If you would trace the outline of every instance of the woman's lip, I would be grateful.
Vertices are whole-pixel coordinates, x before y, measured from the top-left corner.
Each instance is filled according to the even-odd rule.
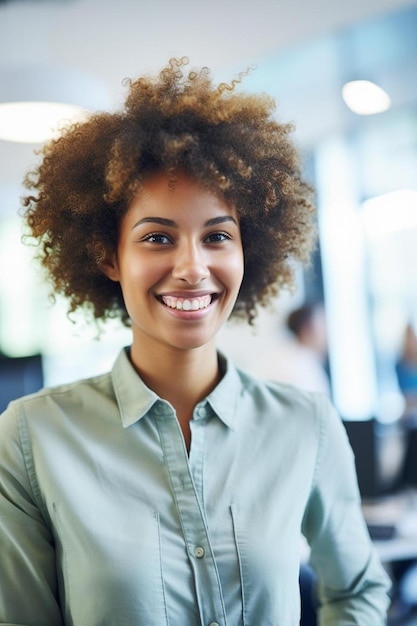
[[[174,292],[165,292],[157,294],[157,298],[159,299],[163,297],[171,297],[183,299],[188,299],[199,298],[207,296],[212,296],[213,298],[216,294],[215,290],[210,291],[209,289],[204,291],[196,291]]]

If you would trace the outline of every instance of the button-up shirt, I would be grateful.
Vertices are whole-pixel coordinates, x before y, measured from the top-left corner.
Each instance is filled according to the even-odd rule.
[[[318,575],[321,604],[321,624],[379,626],[385,623],[388,580],[374,552],[362,517],[352,455],[342,423],[324,395],[304,392],[285,385],[263,382],[243,373],[221,357],[224,374],[216,388],[195,407],[191,425],[192,440],[189,455],[173,407],[146,386],[131,365],[127,350],[121,352],[111,373],[44,391],[11,403],[0,419],[0,624],[35,626],[258,626],[297,626],[300,618],[299,577],[301,534],[305,535],[311,547],[311,562]]]

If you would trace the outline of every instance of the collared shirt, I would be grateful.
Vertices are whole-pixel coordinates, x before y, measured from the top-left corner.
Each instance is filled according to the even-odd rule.
[[[311,560],[320,580],[321,624],[379,626],[385,623],[388,579],[377,559],[362,518],[352,456],[343,426],[325,396],[251,378],[222,359],[224,376],[212,393],[195,407],[191,423],[192,441],[189,456],[172,406],[144,385],[130,363],[127,351],[122,351],[110,374],[40,392],[12,403],[0,419],[0,624],[38,626],[297,626],[300,618],[299,584],[300,538],[303,533],[311,545]]]

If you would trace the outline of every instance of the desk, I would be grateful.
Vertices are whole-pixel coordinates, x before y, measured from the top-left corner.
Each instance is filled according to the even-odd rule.
[[[373,541],[382,562],[387,563],[402,560],[417,559],[417,490],[408,490],[401,493],[373,501],[365,501],[362,508],[366,522],[372,527],[393,527],[392,537],[385,539],[374,539]]]
[[[417,539],[411,540],[404,538],[395,537],[387,540],[374,540],[373,543],[376,548],[380,559],[382,563],[391,563],[396,561],[417,560]]]

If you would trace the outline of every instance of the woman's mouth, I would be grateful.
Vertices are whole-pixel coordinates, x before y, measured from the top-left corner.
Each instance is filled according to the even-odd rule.
[[[160,296],[159,295],[158,299],[169,308],[181,311],[196,311],[207,308],[212,302],[215,297],[215,294],[211,294],[202,296],[190,298],[184,298],[166,295]]]

